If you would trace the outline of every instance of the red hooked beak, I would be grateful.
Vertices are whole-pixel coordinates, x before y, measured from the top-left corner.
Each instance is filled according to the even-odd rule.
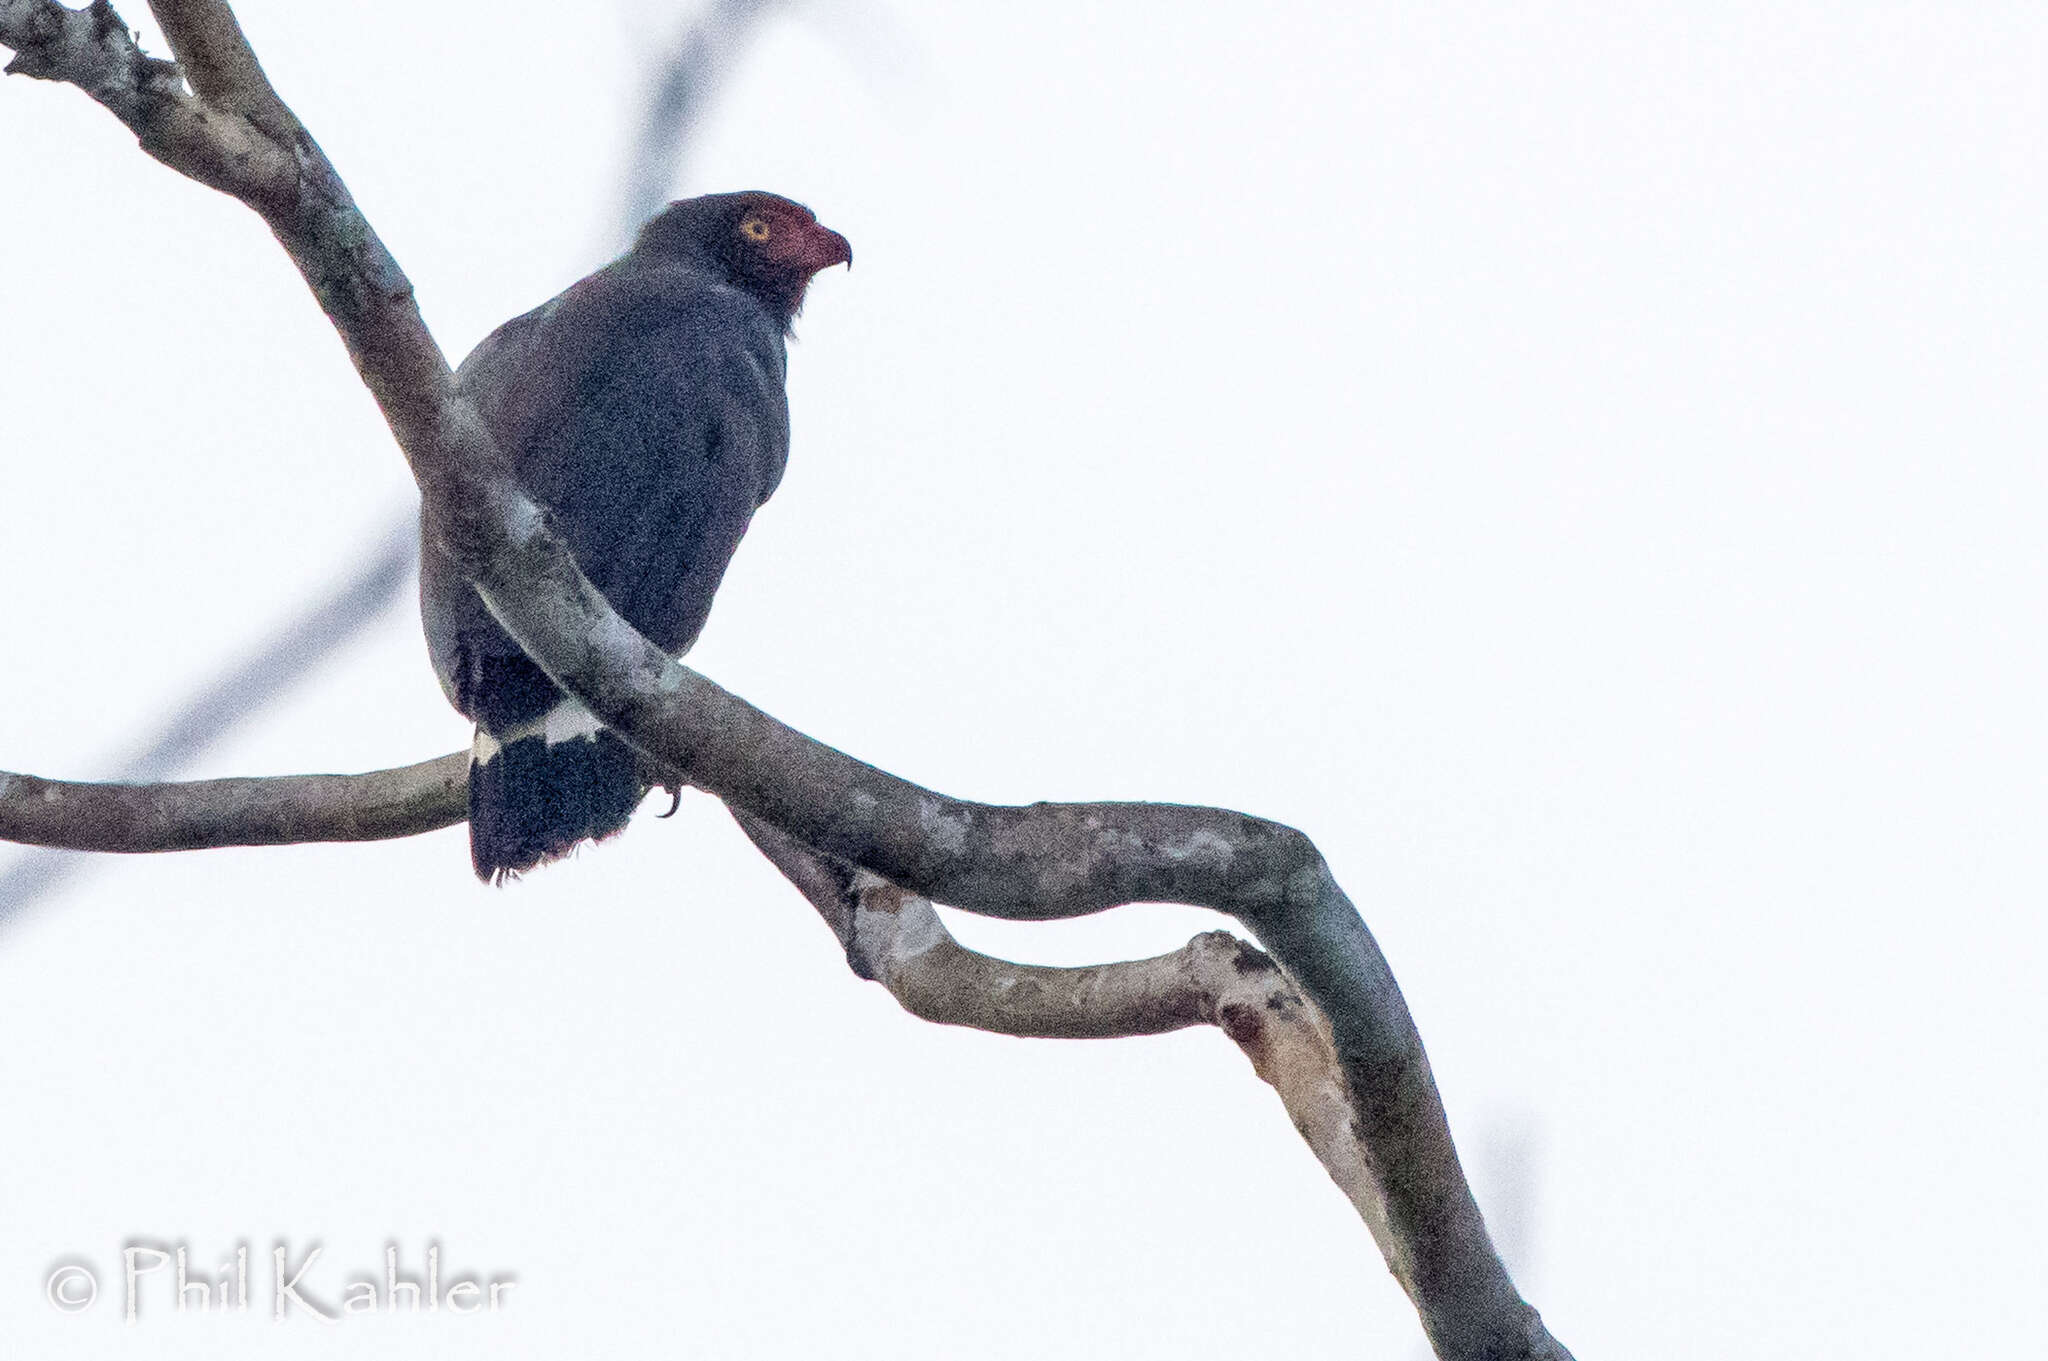
[[[817,224],[813,223],[806,235],[798,262],[808,273],[813,274],[834,265],[843,264],[850,268],[852,260],[851,245],[843,235]]]

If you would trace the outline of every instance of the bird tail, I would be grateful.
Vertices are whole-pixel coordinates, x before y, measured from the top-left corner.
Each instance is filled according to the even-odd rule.
[[[623,829],[646,791],[635,753],[572,699],[565,698],[541,719],[497,737],[478,727],[471,757],[468,791],[473,868],[480,879],[494,884],[570,852],[581,840],[605,838]]]

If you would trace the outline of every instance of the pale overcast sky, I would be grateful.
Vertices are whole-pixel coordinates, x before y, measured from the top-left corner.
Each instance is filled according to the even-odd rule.
[[[1143,798],[1221,803],[1289,821],[1315,837],[1385,948],[1414,1008],[1463,1148],[1528,1294],[1579,1357],[2019,1355],[2038,1345],[2048,761],[2044,427],[2048,13],[2035,4],[990,5],[822,0],[768,26],[735,74],[676,193],[761,186],[802,199],[855,243],[859,267],[820,278],[792,350],[790,475],[744,545],[693,664],[790,723],[911,778],[974,799]],[[1421,1333],[1361,1227],[1232,1045],[1212,1031],[1119,1042],[1029,1043],[925,1026],[848,972],[831,937],[708,799],[500,892],[473,882],[460,829],[401,843],[105,860],[0,932],[0,1337],[35,1358],[730,1356],[1415,1357]],[[79,778],[109,774],[170,706],[342,574],[413,498],[402,461],[302,283],[249,212],[158,167],[76,90],[0,80],[0,506],[0,767]],[[659,6],[248,2],[237,7],[266,64],[406,268],[450,357],[603,260],[645,65],[681,16]],[[192,773],[369,769],[466,744],[430,673],[411,602]],[[333,1299],[395,1243],[411,1276],[437,1240],[443,1276],[518,1279],[497,1316],[269,1321],[270,1248],[325,1246],[307,1281]],[[968,943],[1033,960],[1081,963],[1173,948],[1215,917],[1135,907],[1060,927],[952,921]],[[122,1245],[187,1244],[195,1274],[251,1246],[251,1317],[175,1318],[160,1273],[130,1337],[118,1317]],[[98,1306],[69,1317],[43,1301],[49,1272],[76,1261],[99,1272]]]

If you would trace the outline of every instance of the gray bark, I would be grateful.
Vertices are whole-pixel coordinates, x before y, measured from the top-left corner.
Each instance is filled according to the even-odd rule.
[[[159,0],[153,7],[183,72],[143,57],[108,5],[74,13],[48,0],[0,0],[0,41],[18,52],[9,70],[76,83],[121,119],[156,158],[259,212],[306,279],[383,412],[419,483],[432,533],[510,633],[547,673],[651,759],[813,852],[860,868],[915,896],[1016,920],[1062,918],[1134,901],[1184,902],[1229,912],[1255,934],[1325,1020],[1385,1221],[1388,1264],[1411,1296],[1437,1355],[1460,1359],[1569,1356],[1518,1294],[1495,1252],[1463,1175],[1417,1030],[1380,950],[1310,839],[1294,829],[1230,810],[1140,803],[995,806],[952,799],[876,769],[794,731],[660,652],[622,621],[582,576],[540,509],[516,485],[474,410],[454,394],[448,365],[413,305],[411,284],[356,207],[337,173],[271,86],[221,0]]]

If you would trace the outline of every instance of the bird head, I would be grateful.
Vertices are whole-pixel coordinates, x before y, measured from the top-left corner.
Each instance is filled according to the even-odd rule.
[[[800,310],[809,281],[818,272],[835,264],[851,265],[852,249],[844,236],[819,224],[814,213],[799,203],[761,190],[700,196],[672,203],[642,229],[634,250],[673,256],[723,269],[730,283],[756,295],[786,329]]]

